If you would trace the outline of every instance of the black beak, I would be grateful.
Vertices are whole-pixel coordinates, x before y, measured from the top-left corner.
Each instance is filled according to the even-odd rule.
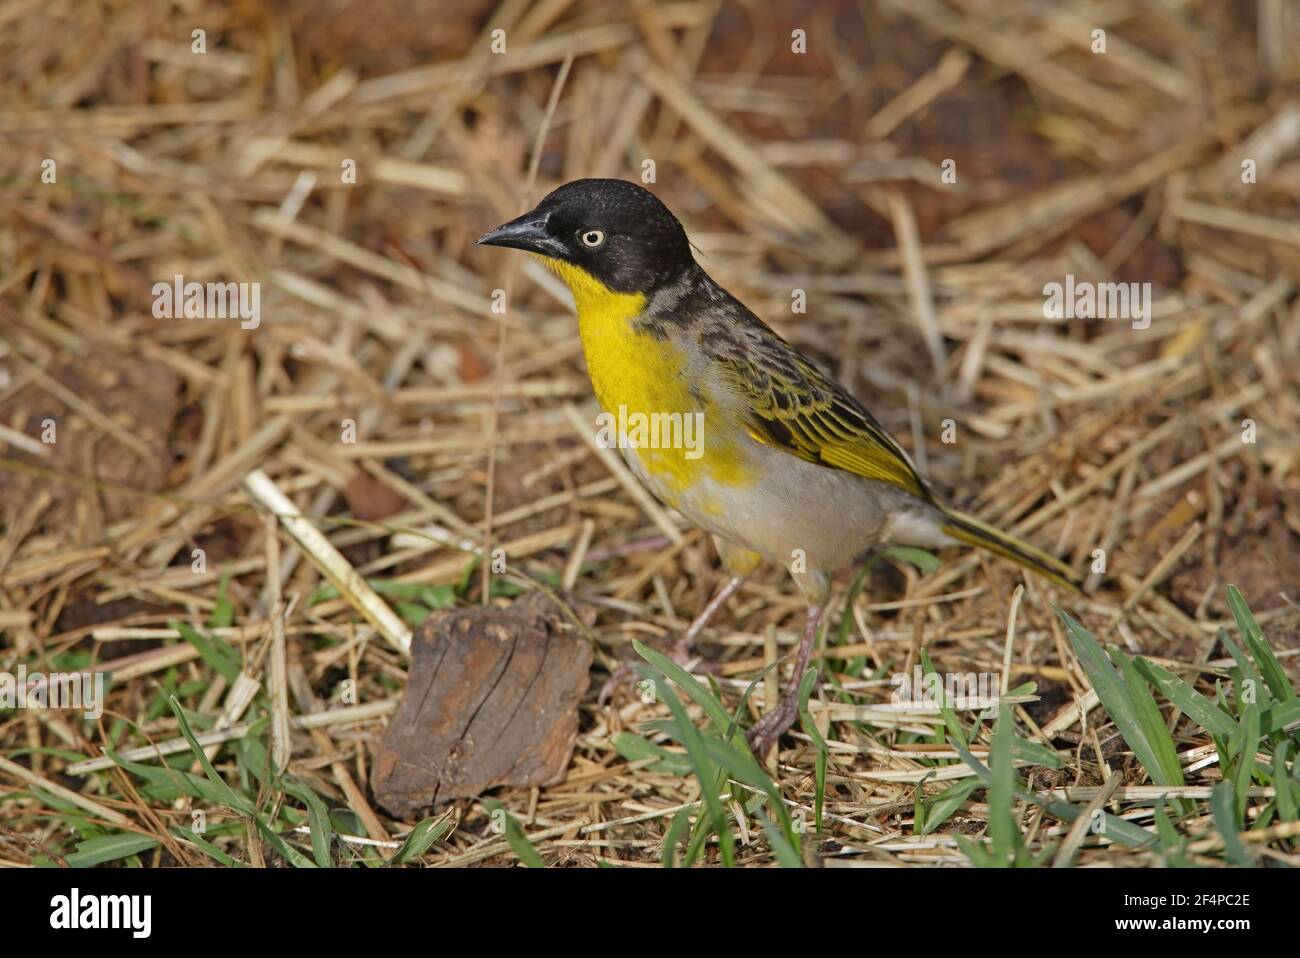
[[[567,251],[563,243],[551,236],[547,229],[547,221],[551,212],[535,209],[492,230],[477,240],[477,245],[489,245],[517,249],[554,257],[565,255]]]

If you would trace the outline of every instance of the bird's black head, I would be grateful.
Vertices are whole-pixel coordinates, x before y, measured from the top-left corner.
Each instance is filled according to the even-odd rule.
[[[626,293],[649,293],[674,280],[695,264],[683,226],[658,198],[635,183],[613,179],[579,179],[559,187],[543,199],[535,209],[485,234],[477,243],[527,250],[581,269],[614,291]]]

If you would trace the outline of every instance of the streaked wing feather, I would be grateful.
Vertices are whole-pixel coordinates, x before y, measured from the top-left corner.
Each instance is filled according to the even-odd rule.
[[[865,407],[763,325],[764,336],[750,338],[743,348],[727,348],[715,357],[729,372],[729,379],[750,406],[749,433],[757,441],[776,447],[811,462],[819,463],[890,484],[929,501],[933,497],[902,450]]]

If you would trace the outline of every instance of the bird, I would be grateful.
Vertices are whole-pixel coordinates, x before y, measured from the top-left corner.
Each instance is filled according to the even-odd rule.
[[[632,472],[654,496],[711,535],[728,577],[674,645],[676,657],[687,653],[711,618],[765,560],[788,569],[807,607],[791,687],[747,732],[748,744],[763,757],[797,719],[799,683],[806,673],[835,571],[863,563],[871,554],[895,544],[930,549],[959,545],[979,547],[1075,591],[1082,578],[1060,559],[944,504],[879,421],[853,394],[773,330],[700,267],[682,223],[654,193],[629,180],[592,178],[569,181],[548,194],[534,208],[484,234],[477,244],[529,252],[557,275],[572,293],[588,375],[599,406],[618,423],[617,447]],[[628,424],[689,422],[699,426],[697,443],[678,442],[687,430],[633,429]]]

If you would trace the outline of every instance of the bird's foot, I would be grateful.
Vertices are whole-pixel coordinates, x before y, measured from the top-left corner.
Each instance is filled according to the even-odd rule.
[[[809,663],[822,610],[820,605],[810,605],[801,642],[799,647],[792,679],[792,688],[780,698],[775,709],[761,717],[747,733],[747,739],[756,757],[761,761],[784,733],[791,728],[798,716],[800,687]]]
[[[765,714],[748,731],[746,737],[752,751],[761,762],[783,734],[793,726],[798,714],[797,693],[783,696],[775,709]]]

